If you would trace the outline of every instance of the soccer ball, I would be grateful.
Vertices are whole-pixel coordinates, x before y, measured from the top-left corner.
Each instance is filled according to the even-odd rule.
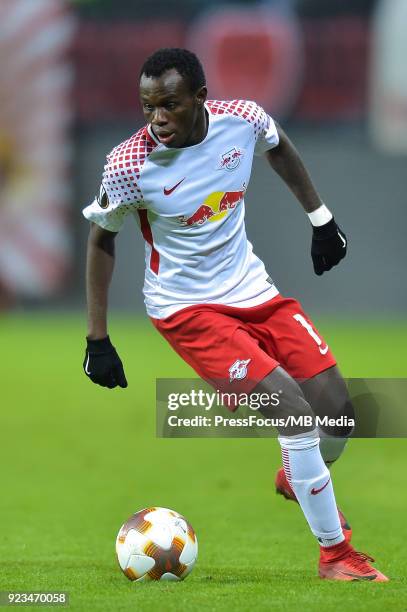
[[[133,514],[121,527],[116,540],[116,551],[119,564],[124,574],[132,581],[165,580],[171,580],[176,581],[184,579],[192,570],[197,559],[198,547],[196,535],[193,528],[183,516],[176,512],[169,509],[158,507],[150,507]]]

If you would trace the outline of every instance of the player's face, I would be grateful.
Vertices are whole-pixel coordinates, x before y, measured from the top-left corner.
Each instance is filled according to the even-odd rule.
[[[207,93],[206,87],[202,87],[195,93],[191,93],[188,82],[174,69],[170,69],[158,77],[148,77],[142,74],[140,82],[140,97],[144,115],[147,122],[151,124],[154,134],[165,146],[175,148],[190,146],[199,143],[206,136],[206,118],[203,104]]]

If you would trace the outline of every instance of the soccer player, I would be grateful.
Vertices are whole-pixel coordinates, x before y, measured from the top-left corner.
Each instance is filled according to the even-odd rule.
[[[136,217],[145,241],[146,265],[144,291],[147,312],[155,327],[186,362],[205,380],[231,392],[268,393],[281,392],[279,406],[261,409],[268,416],[312,417],[316,414],[347,415],[351,408],[346,388],[331,351],[297,301],[281,295],[247,240],[244,222],[246,194],[254,155],[263,155],[296,196],[313,226],[311,254],[316,275],[320,275],[339,263],[346,253],[346,237],[320,198],[299,155],[282,128],[255,102],[241,100],[225,101],[207,100],[206,76],[196,55],[184,49],[160,49],[146,60],[140,74],[140,99],[147,124],[108,155],[99,194],[92,204],[84,209],[84,216],[91,221],[87,255],[88,332],[84,371],[94,383],[110,388],[127,386],[122,363],[107,333],[107,297],[114,264],[114,242],[127,214]],[[276,477],[276,488],[283,496],[298,502],[320,546],[319,575],[327,579],[387,581],[386,577],[371,565],[371,558],[354,550],[350,543],[351,530],[342,513],[337,508],[328,464],[336,460],[344,448],[349,431],[323,432],[314,426],[281,427],[278,431],[284,465]]]

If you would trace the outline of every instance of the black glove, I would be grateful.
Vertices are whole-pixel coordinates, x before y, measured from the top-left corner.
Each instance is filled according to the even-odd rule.
[[[95,383],[105,387],[112,388],[119,386],[125,389],[128,385],[122,363],[113,345],[111,344],[109,336],[105,338],[97,340],[87,339],[87,345],[83,367],[86,375]]]
[[[345,257],[347,249],[347,240],[345,235],[335,222],[333,217],[328,223],[317,227],[313,226],[313,232],[311,252],[315,274],[321,275],[336,265]]]

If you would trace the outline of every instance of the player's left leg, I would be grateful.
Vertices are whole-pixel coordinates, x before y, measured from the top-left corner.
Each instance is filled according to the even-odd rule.
[[[314,426],[313,412],[298,384],[286,373],[282,367],[278,366],[255,387],[256,395],[264,393],[270,395],[278,389],[279,401],[277,406],[264,406],[259,409],[264,416],[277,416],[279,436],[286,478],[293,490],[312,532],[318,539],[320,546],[319,574],[321,578],[340,580],[364,580],[380,582],[388,580],[384,575],[368,563],[372,558],[356,551],[345,539],[337,510],[331,477],[320,453],[318,432]],[[295,422],[295,428],[290,424]]]
[[[335,358],[324,340],[298,302],[294,299],[279,296],[264,306],[265,314],[260,325],[256,324],[253,330],[263,342],[265,350],[274,356],[291,376],[299,383],[305,398],[316,416],[337,419],[344,414],[352,419],[353,411],[345,383],[337,367]],[[343,451],[348,437],[352,430],[348,427],[318,427],[321,454],[327,466],[333,463]],[[276,491],[288,499],[297,500],[282,467],[276,474]],[[352,531],[343,513],[338,509],[342,527],[346,540],[350,541]]]
[[[337,366],[333,366],[299,384],[306,399],[312,407],[315,414],[322,418],[327,416],[336,420],[344,416],[343,422],[350,421],[354,416],[354,410],[344,381]],[[352,427],[345,425],[332,427],[326,426],[319,426],[318,431],[320,439],[320,451],[326,465],[330,467],[341,455],[352,432]],[[297,501],[295,494],[287,479],[283,468],[279,468],[275,480],[276,492],[287,499]],[[338,508],[341,524],[346,541],[350,542],[352,535],[352,529],[343,512]]]

